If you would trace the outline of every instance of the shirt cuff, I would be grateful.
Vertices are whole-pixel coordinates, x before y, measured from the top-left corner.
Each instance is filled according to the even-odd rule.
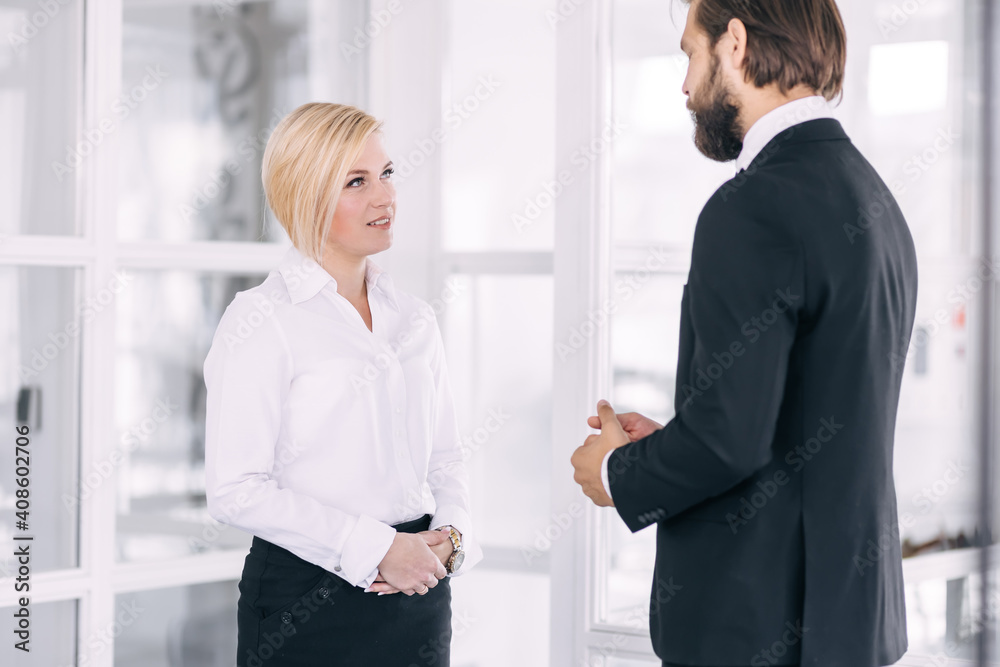
[[[465,553],[465,557],[462,565],[456,573],[447,575],[449,577],[459,576],[467,572],[483,559],[482,549],[472,533],[471,521],[467,512],[462,508],[455,506],[440,507],[433,515],[430,526],[431,531],[446,525],[451,525],[461,534],[462,546]]]
[[[609,463],[609,459],[611,455],[616,449],[611,449],[606,454],[603,459],[601,467],[601,478],[605,491],[609,498],[612,498],[610,488],[608,471]]]
[[[334,569],[343,578],[353,585],[367,587],[373,583],[378,573],[378,566],[390,548],[397,532],[393,527],[366,515],[360,515],[353,530],[346,541],[340,562]]]

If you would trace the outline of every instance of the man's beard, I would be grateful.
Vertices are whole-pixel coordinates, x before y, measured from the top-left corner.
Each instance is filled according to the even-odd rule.
[[[742,131],[739,124],[740,107],[723,81],[720,75],[718,58],[714,56],[712,73],[706,85],[699,91],[698,98],[708,101],[707,107],[699,108],[693,103],[693,98],[689,99],[689,109],[695,124],[695,144],[699,151],[710,159],[721,162],[733,161],[740,155],[743,146]]]

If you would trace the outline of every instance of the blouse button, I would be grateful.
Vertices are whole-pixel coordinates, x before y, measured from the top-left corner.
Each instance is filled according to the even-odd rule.
[[[341,566],[338,565],[334,567],[334,571],[336,572],[340,572],[342,570]]]
[[[328,598],[330,594],[329,590],[325,587],[321,587],[318,591],[319,594],[321,598]]]
[[[281,614],[281,621],[284,623],[291,623],[292,619],[292,617],[291,613],[286,611]]]

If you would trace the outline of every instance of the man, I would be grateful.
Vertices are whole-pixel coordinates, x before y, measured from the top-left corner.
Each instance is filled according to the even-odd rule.
[[[602,428],[572,455],[576,480],[597,506],[613,506],[632,532],[657,524],[657,553],[650,611],[652,645],[665,666],[803,665],[829,667],[876,667],[896,662],[906,649],[905,611],[892,461],[894,428],[904,360],[914,319],[918,270],[910,232],[888,188],[825,109],[842,91],[846,38],[835,0],[693,0],[680,46],[690,59],[684,90],[696,124],[695,144],[710,159],[736,162],[739,173],[713,195],[697,220],[690,272],[683,296],[674,418],[664,427],[638,414],[617,415],[604,400],[589,425]]]

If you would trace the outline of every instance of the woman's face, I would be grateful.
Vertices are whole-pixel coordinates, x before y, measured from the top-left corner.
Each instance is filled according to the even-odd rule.
[[[327,245],[335,254],[356,257],[363,257],[381,252],[391,247],[395,210],[395,188],[391,178],[393,171],[392,164],[385,151],[381,137],[377,134],[369,138],[364,151],[342,183],[338,184],[342,189],[330,226]]]

